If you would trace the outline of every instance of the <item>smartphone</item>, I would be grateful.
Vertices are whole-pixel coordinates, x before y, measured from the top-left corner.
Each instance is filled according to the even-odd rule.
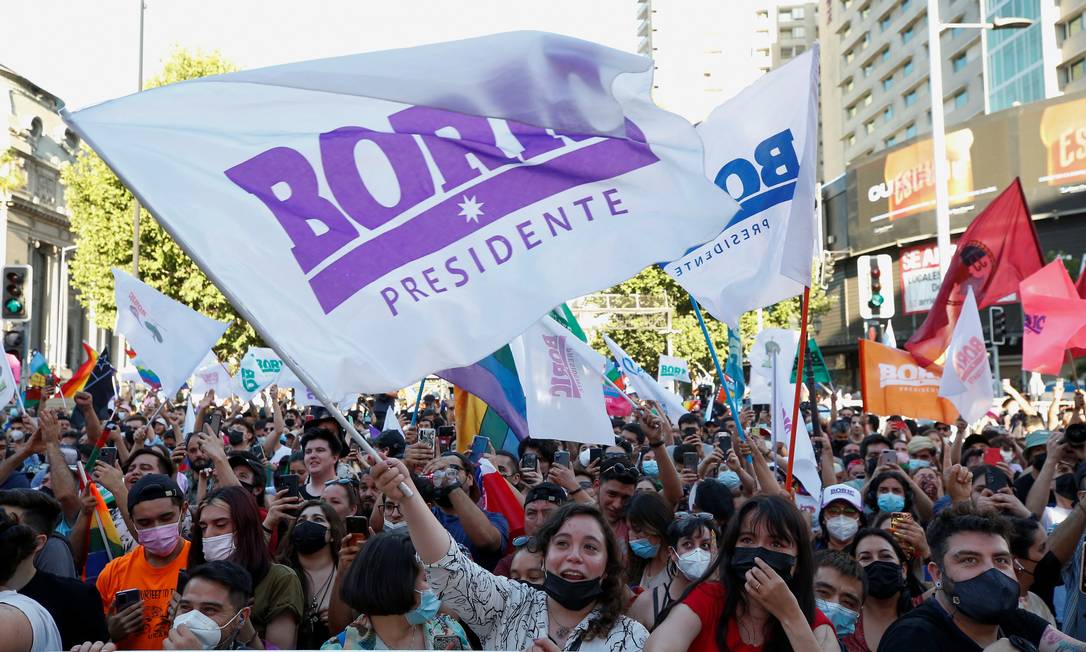
[[[898,459],[896,451],[892,450],[885,450],[881,452],[879,457],[878,466],[898,466]]]
[[[177,577],[177,586],[176,590],[178,594],[182,594],[183,595],[185,587],[189,578],[188,573],[186,569],[179,569]]]
[[[135,588],[120,591],[116,593],[114,602],[115,608],[115,613],[125,610],[140,601],[140,589]]]
[[[223,417],[221,413],[215,412],[209,418],[207,422],[213,433],[217,435],[221,432],[221,426]]]
[[[538,470],[538,459],[536,454],[532,453],[525,453],[521,460],[520,466],[522,471],[534,471]]]
[[[468,455],[469,459],[472,463],[478,463],[483,457],[487,450],[490,441],[488,437],[481,435],[476,435],[473,441]]]
[[[695,452],[685,452],[683,455],[683,465],[685,470],[697,472],[698,468],[698,454]]]
[[[438,436],[439,452],[443,454],[447,452],[451,449],[453,440],[452,438],[441,437],[440,435]]]
[[[355,534],[368,535],[369,531],[369,522],[367,516],[348,516],[345,520],[347,534]]]
[[[603,449],[599,447],[592,447],[589,452],[589,461],[590,465],[593,461],[598,461],[602,459],[603,455]]]
[[[433,449],[436,438],[436,430],[432,428],[420,428],[418,432],[418,443],[427,445],[429,448]]]
[[[726,454],[731,450],[732,446],[731,435],[718,435],[718,445],[722,452]]]
[[[442,426],[437,429],[437,434],[439,438],[453,439],[456,435],[454,426]]]
[[[1080,573],[1079,580],[1080,592],[1086,593],[1086,575],[1083,574],[1086,573],[1086,565],[1083,563],[1086,562],[1086,546],[1083,546],[1082,559],[1080,559]]]
[[[267,462],[267,458],[263,446],[259,444],[254,444],[250,449],[250,453],[258,460],[263,463]]]
[[[299,486],[299,477],[293,474],[275,476],[274,481],[276,492],[286,489],[288,497],[300,497]]]
[[[1001,470],[992,466],[988,466],[985,471],[986,483],[986,487],[994,493],[1008,486],[1008,479],[1005,473]]]
[[[985,450],[983,458],[983,463],[989,465],[994,465],[1003,462],[1002,449],[998,447],[991,447]]]
[[[117,457],[117,448],[111,446],[109,447],[102,447],[100,450],[98,459],[107,465],[112,466],[116,463]]]
[[[570,457],[569,451],[556,451],[554,457],[554,464],[556,465],[563,466],[567,468],[571,468]]]

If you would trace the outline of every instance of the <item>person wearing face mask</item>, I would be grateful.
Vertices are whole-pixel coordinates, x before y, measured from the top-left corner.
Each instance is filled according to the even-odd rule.
[[[209,494],[196,513],[189,556],[190,566],[198,566],[207,561],[230,561],[244,568],[252,578],[254,599],[251,618],[247,619],[240,638],[249,642],[255,635],[280,649],[289,649],[295,646],[297,631],[304,608],[304,598],[301,584],[297,575],[291,568],[281,564],[274,564],[260,526],[261,522],[257,506],[244,487],[232,486],[214,490]]]
[[[692,652],[741,649],[751,651],[793,650],[836,652],[840,649],[832,622],[816,607],[813,586],[814,571],[809,523],[789,499],[778,496],[759,495],[750,499],[738,510],[721,539],[718,559],[709,572],[687,590],[681,600],[662,615],[645,648],[646,652],[656,652],[688,649]]]
[[[896,539],[888,531],[877,529],[867,529],[858,533],[849,552],[863,568],[866,585],[866,595],[860,617],[855,623],[854,632],[841,638],[842,643],[849,652],[867,652],[877,650],[887,628],[902,615],[912,608],[911,593],[907,586],[906,556]]]
[[[831,550],[823,550],[815,555],[816,571],[814,581],[814,588],[817,606],[832,622],[839,640],[852,634],[855,630],[866,595],[866,579],[862,566],[851,556],[843,551]]]
[[[581,503],[568,503],[559,508],[537,533],[538,547],[542,552],[545,577],[542,591],[513,580],[495,576],[470,560],[429,510],[400,460],[379,460],[373,466],[374,479],[383,493],[400,504],[409,525],[408,530],[432,588],[442,596],[443,604],[478,636],[484,649],[523,650],[546,650],[577,649],[587,652],[642,648],[648,634],[641,624],[623,615],[626,591],[622,558],[617,541],[598,507]],[[410,498],[401,489],[401,484],[410,491]]]
[[[673,511],[658,493],[641,492],[634,495],[628,505],[626,518],[628,527],[628,545],[633,555],[627,557],[629,564],[628,583],[640,586],[643,591],[649,591],[666,585],[670,578],[669,566],[670,556],[668,549],[662,545],[665,534],[673,519]]]
[[[863,491],[864,503],[870,514],[902,512],[910,512],[918,521],[922,521],[917,514],[917,493],[914,489],[913,482],[903,473],[899,471],[880,472],[871,480]],[[925,494],[922,499],[927,502],[928,508],[930,513],[931,502]]]
[[[447,615],[438,613],[442,603],[428,583],[425,574],[419,564],[410,538],[404,534],[387,534],[381,533],[369,540],[347,570],[340,593],[341,599],[359,615],[345,630],[325,642],[321,650],[425,649],[470,649],[466,635],[460,624]]]
[[[96,585],[107,615],[107,624],[111,639],[122,649],[149,650],[160,649],[169,629],[169,606],[179,571],[187,567],[190,543],[181,537],[182,517],[188,506],[179,487],[169,476],[151,473],[143,476],[127,493],[127,506],[133,520],[138,545],[130,552],[108,563],[98,577]],[[139,601],[119,610],[115,600],[118,593],[132,589],[139,590]]]
[[[637,598],[627,614],[651,630],[656,626],[658,616],[681,597],[688,587],[706,572],[716,554],[716,542],[719,532],[712,514],[680,512],[668,527],[666,538],[668,558],[668,582],[651,590],[645,590]]]
[[[1052,437],[1052,432],[1048,430],[1035,430],[1026,436],[1022,456],[1028,465],[1024,472],[1019,475],[1013,482],[1014,494],[1025,501],[1043,468],[1048,456],[1047,444]],[[1062,437],[1056,436],[1057,441]]]
[[[302,504],[298,517],[287,534],[279,559],[281,563],[298,570],[304,594],[304,611],[299,625],[296,646],[300,649],[315,649],[330,637],[331,633],[328,628],[328,609],[335,581],[340,549],[345,533],[344,522],[330,505],[320,500],[311,500]]]
[[[880,652],[915,652],[918,642],[923,642],[924,649],[939,652],[965,652],[989,649],[1028,649],[1027,644],[1040,652],[1083,649],[1084,643],[1062,633],[1043,619],[1018,607],[1020,590],[1015,575],[1008,522],[995,510],[979,508],[971,502],[962,501],[944,510],[928,527],[928,539],[933,555],[927,569],[936,583],[934,596],[890,626],[879,645]]]
[[[818,517],[822,532],[815,542],[815,549],[844,550],[851,545],[857,532],[866,525],[866,518],[863,512],[860,492],[852,486],[844,484],[837,484],[824,488],[822,496],[822,504]]]
[[[249,624],[253,592],[252,579],[244,568],[229,561],[212,561],[191,569],[178,605],[177,611],[162,649],[167,650],[246,650],[263,648]]]

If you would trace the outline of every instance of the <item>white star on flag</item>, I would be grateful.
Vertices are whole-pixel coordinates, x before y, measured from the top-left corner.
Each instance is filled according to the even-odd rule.
[[[465,200],[457,205],[461,208],[459,215],[465,217],[467,221],[478,222],[478,217],[484,214],[481,207],[485,204],[476,200],[475,195],[469,198],[465,195],[461,197]]]

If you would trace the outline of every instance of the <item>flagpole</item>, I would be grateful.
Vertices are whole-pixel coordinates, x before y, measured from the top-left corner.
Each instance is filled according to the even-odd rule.
[[[426,377],[423,377],[420,382],[410,426],[413,428],[416,426],[420,405],[423,395],[426,379]]]
[[[688,294],[689,298],[707,345],[719,379],[725,394],[725,398],[734,412],[737,406],[735,398],[729,390],[727,384],[715,347],[712,342],[709,332],[698,303],[692,294]],[[738,412],[733,417],[740,440],[745,442],[747,438],[740,420]]]
[[[795,457],[795,448],[797,421],[799,414],[801,381],[797,382],[794,399],[791,426],[788,461],[786,475],[785,491],[792,494],[793,468]],[[797,381],[803,377],[807,336],[810,293],[810,287],[805,287],[802,303],[801,326],[800,339],[801,345],[798,350],[798,356],[796,373]]]

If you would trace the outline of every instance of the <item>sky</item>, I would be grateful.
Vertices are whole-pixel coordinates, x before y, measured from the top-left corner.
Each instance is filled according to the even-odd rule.
[[[636,50],[635,3],[631,0],[462,0],[458,2],[431,0],[198,0],[144,0],[144,79],[157,75],[173,48],[221,52],[226,59],[242,69],[377,50],[396,48],[514,30],[529,29],[562,33],[628,51]],[[139,49],[139,0],[6,0],[0,4],[0,62],[63,100],[71,110],[135,92],[137,88]]]

